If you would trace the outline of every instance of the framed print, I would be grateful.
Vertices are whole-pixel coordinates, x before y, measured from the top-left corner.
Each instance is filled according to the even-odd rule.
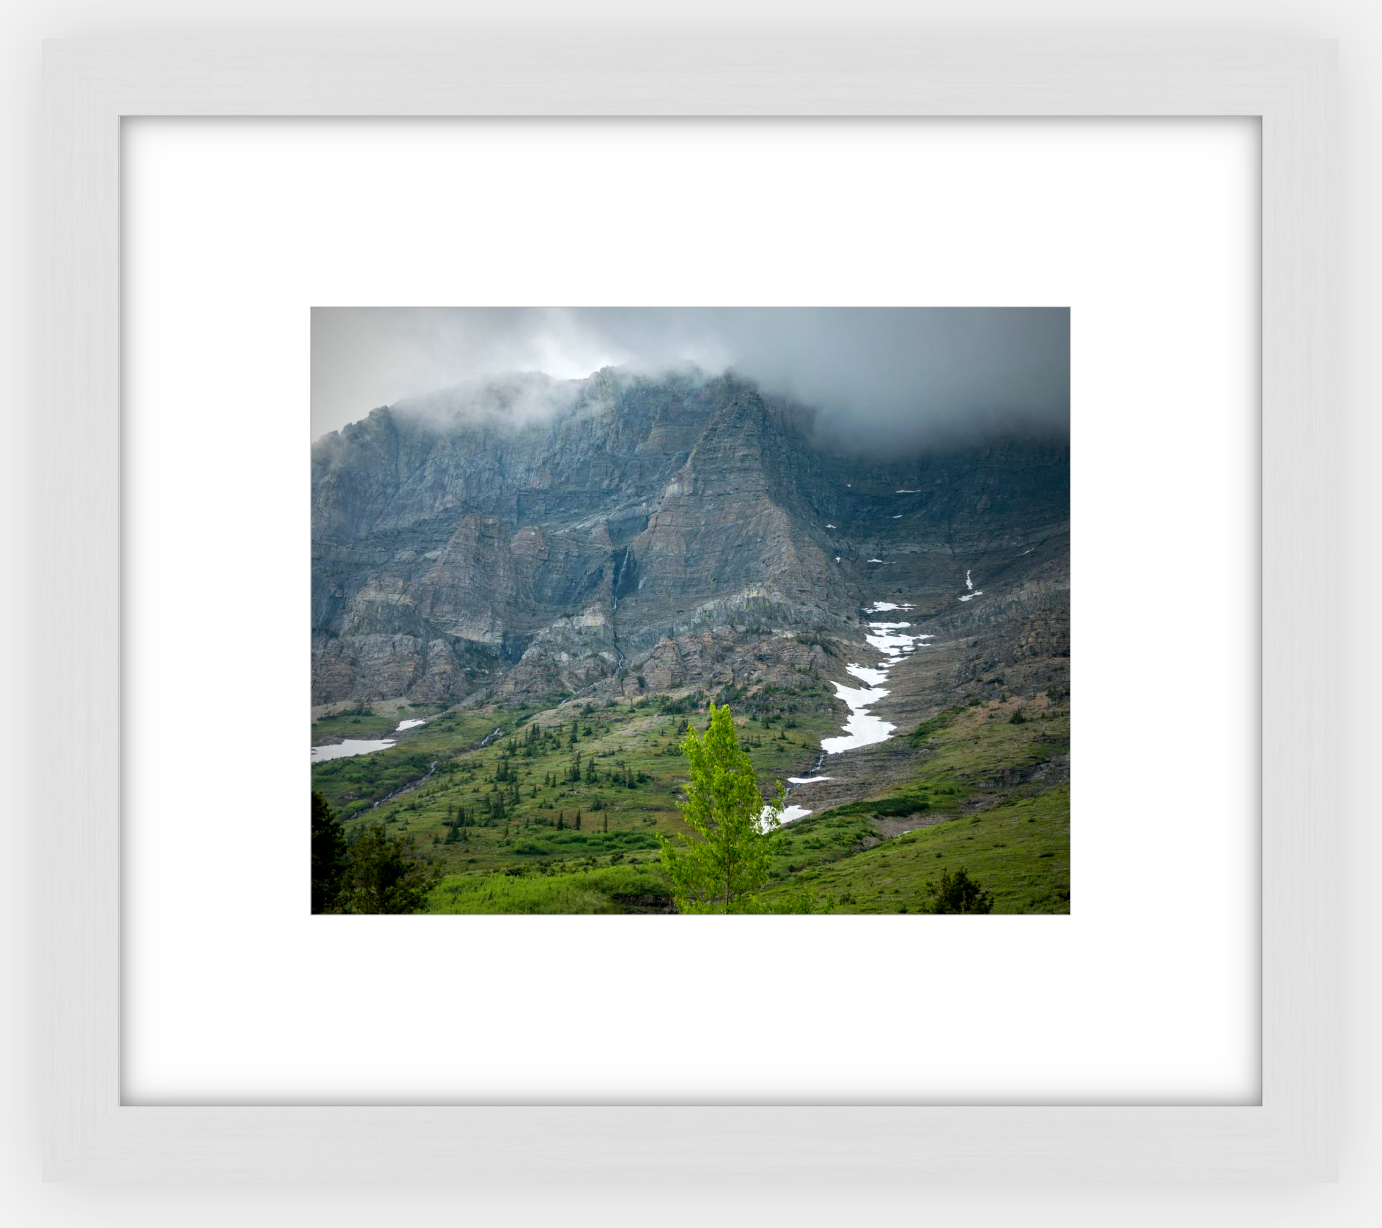
[[[882,1174],[918,1179],[1327,1179],[1333,1174],[1332,649],[1305,635],[1302,592],[1331,574],[1333,47],[1308,43],[890,43],[621,46],[480,39],[453,43],[98,43],[49,46],[50,448],[80,466],[79,495],[54,518],[54,704],[89,715],[93,753],[65,771],[49,848],[53,1058],[47,1164],[55,1180],[362,1177],[676,1179],[702,1164],[763,1179]]]

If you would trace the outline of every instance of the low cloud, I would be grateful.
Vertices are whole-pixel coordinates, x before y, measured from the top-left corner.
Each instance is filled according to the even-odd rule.
[[[443,425],[460,419],[468,422],[520,427],[547,420],[572,408],[578,399],[580,381],[573,379],[555,379],[542,372],[526,371],[477,378],[416,397],[403,398],[390,403],[397,411],[431,420]]]
[[[312,317],[312,418],[314,438],[363,417],[376,406],[408,400],[417,408],[530,422],[571,404],[571,382],[605,366],[622,365],[648,374],[690,363],[712,374],[731,368],[765,390],[815,410],[818,434],[832,446],[870,452],[909,451],[1005,430],[1068,431],[1070,383],[1070,316],[1063,308],[316,308]]]

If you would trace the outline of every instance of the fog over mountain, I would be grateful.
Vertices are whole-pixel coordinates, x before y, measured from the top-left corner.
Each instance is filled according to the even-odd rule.
[[[962,447],[881,458],[821,448],[811,417],[733,372],[711,377],[700,367],[650,375],[608,366],[580,381],[528,374],[396,403],[319,439],[312,447],[313,685],[315,704],[408,697],[414,703],[458,702],[480,694],[535,701],[600,689],[600,696],[670,690],[756,675],[770,660],[784,685],[809,654],[796,635],[852,636],[861,610],[879,599],[906,605],[931,634],[969,635],[1001,615],[1011,634],[1034,635],[1054,678],[1066,628],[1069,445],[1064,437],[999,437]]]
[[[765,392],[812,409],[817,440],[831,449],[885,456],[1006,433],[1064,434],[1068,431],[1070,382],[1070,314],[1067,308],[326,308],[312,309],[312,430],[314,439],[365,417],[372,408],[406,402],[416,412],[472,406],[482,416],[527,423],[570,406],[566,383],[613,365],[648,374],[696,368],[711,377],[730,369]]]

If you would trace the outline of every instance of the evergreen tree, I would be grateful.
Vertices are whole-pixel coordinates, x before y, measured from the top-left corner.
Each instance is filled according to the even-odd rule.
[[[337,911],[342,882],[348,858],[347,844],[344,832],[333,810],[320,793],[313,791],[311,797],[311,912],[315,914]]]
[[[367,914],[417,913],[425,907],[428,895],[441,878],[441,871],[418,853],[413,837],[399,838],[390,837],[382,825],[375,825],[366,829],[351,847],[341,891],[342,911]]]
[[[947,870],[942,870],[939,883],[932,891],[933,901],[928,911],[935,914],[986,914],[991,912],[993,901],[992,893],[983,890],[978,883],[970,878],[966,869],[961,867],[952,878]]]

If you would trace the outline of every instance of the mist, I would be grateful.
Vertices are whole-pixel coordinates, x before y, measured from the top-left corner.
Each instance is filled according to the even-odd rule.
[[[729,369],[756,382],[765,393],[801,404],[814,412],[816,433],[824,445],[877,454],[914,451],[1004,432],[1067,433],[1070,425],[1070,312],[1065,308],[367,308],[313,308],[311,346],[311,409],[313,438],[362,418],[374,407],[406,402],[526,424],[571,404],[571,383],[609,365],[649,374],[690,364],[712,375]]]

